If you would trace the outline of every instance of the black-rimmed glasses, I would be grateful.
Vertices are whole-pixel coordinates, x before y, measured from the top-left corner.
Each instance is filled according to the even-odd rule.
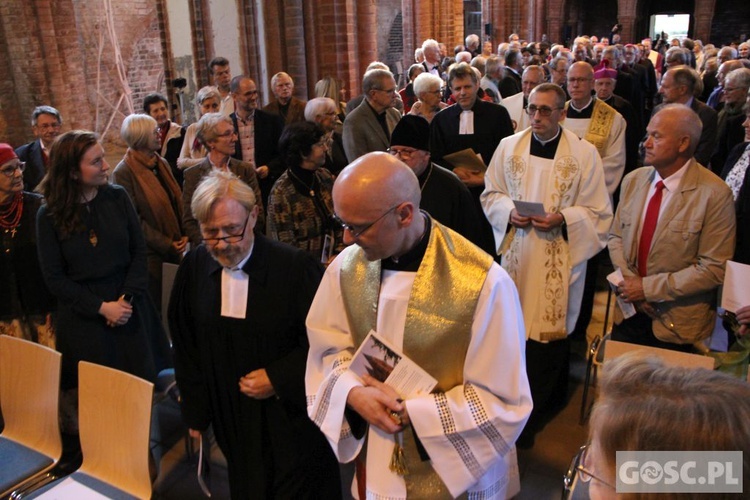
[[[26,166],[26,162],[20,162],[14,165],[9,165],[1,169],[0,168],[0,172],[7,177],[12,178],[18,169],[22,174],[24,171]]]
[[[550,108],[545,106],[539,107],[532,105],[528,105],[526,109],[527,114],[532,117],[536,114],[537,110],[541,116],[545,117],[549,117],[553,111],[558,110],[563,108]]]
[[[332,215],[333,220],[339,224],[340,224],[343,229],[350,231],[350,232],[354,238],[358,238],[369,229],[372,227],[387,215],[392,212],[402,204],[400,203],[389,209],[374,221],[368,224],[359,226],[346,223],[335,214]]]
[[[217,245],[218,243],[222,241],[228,244],[234,244],[239,242],[243,240],[245,236],[247,228],[247,224],[251,215],[249,213],[243,225],[243,229],[241,233],[237,234],[230,234],[226,236],[222,237],[218,237],[212,238],[204,237],[203,240],[206,245],[213,246]]]

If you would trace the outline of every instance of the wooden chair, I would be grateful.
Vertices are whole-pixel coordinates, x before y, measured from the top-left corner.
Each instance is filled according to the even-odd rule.
[[[6,424],[0,438],[0,497],[6,496],[21,484],[41,477],[54,467],[61,456],[62,448],[58,422],[58,408],[61,354],[51,349],[32,342],[0,334],[0,407]]]
[[[87,491],[92,490],[109,498],[150,499],[152,492],[148,461],[153,384],[121,371],[82,361],[79,364],[79,426],[83,461],[79,470],[66,478],[46,486],[27,497],[33,498],[53,491],[71,493],[80,498],[85,497]]]

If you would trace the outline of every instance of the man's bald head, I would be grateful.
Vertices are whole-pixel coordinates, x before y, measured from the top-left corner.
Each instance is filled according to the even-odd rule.
[[[345,244],[356,243],[362,247],[369,261],[401,255],[412,248],[419,240],[424,231],[424,218],[420,216],[419,207],[421,192],[417,178],[410,168],[395,157],[383,152],[373,152],[360,157],[344,169],[336,179],[333,189],[334,212],[348,227],[344,234]]]
[[[665,178],[678,170],[692,157],[699,143],[702,130],[702,123],[698,115],[688,106],[681,104],[669,104],[660,108],[652,117],[647,127],[647,138],[644,145],[646,151],[645,158],[645,163],[651,165]]]

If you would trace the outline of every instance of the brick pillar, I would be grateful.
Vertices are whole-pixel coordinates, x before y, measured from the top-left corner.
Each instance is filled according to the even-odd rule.
[[[715,9],[716,0],[702,0],[695,3],[694,19],[695,17],[693,38],[707,41],[711,39],[711,27]]]
[[[618,0],[618,22],[623,26],[620,33],[622,44],[634,43],[634,39],[638,20],[637,5],[637,0]]]
[[[359,67],[359,76],[363,75],[367,66],[378,58],[377,41],[377,3],[373,0],[356,0],[356,7],[357,39],[358,44],[357,51],[357,60]]]

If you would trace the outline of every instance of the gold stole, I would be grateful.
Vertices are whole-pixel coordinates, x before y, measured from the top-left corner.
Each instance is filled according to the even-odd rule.
[[[606,103],[598,99],[594,98],[594,106],[588,129],[583,138],[595,146],[601,157],[605,156],[607,143],[614,121],[617,111]],[[566,105],[566,111],[569,104],[569,101]]]
[[[408,305],[404,331],[403,352],[439,381],[435,391],[444,392],[463,383],[463,370],[466,354],[471,338],[471,326],[481,290],[494,259],[451,230],[431,219],[432,228],[427,249],[416,275]],[[346,253],[341,269],[340,278],[342,297],[353,338],[355,349],[359,347],[371,329],[376,329],[378,299],[381,281],[381,261],[368,262],[360,248]],[[407,496],[425,498],[452,498],[429,463],[421,461],[411,431],[403,432],[406,464],[409,472],[406,476]]]
[[[426,253],[416,275],[408,305],[404,331],[403,352],[439,381],[435,391],[443,392],[463,383],[463,364],[470,340],[471,326],[479,295],[493,258],[448,228],[431,219],[432,228]],[[380,261],[368,262],[360,248],[348,253],[341,267],[340,283],[344,303],[356,350],[371,329],[376,329],[378,297],[380,288]]]

